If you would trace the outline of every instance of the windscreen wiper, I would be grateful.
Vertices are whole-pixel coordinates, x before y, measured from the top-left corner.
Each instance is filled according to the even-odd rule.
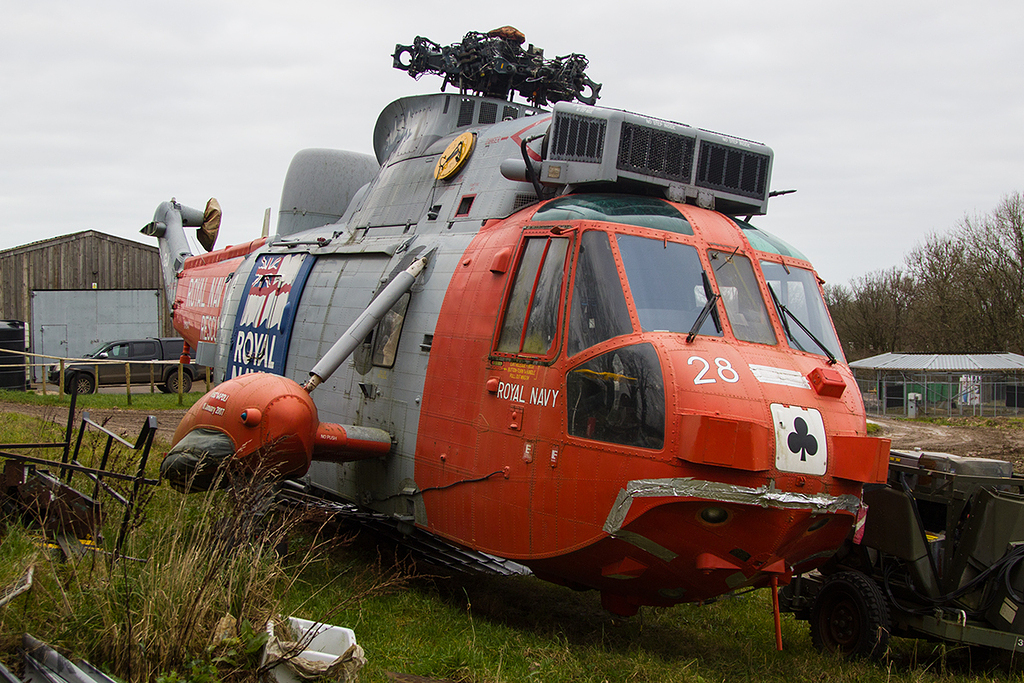
[[[721,295],[715,295],[712,289],[709,277],[706,271],[702,270],[702,283],[706,298],[709,299],[715,296],[720,299]],[[710,309],[711,314],[716,330],[719,335],[722,331],[722,327],[717,306],[712,306]]]
[[[721,332],[721,327],[717,315],[716,302],[721,298],[720,294],[711,292],[710,285],[706,273],[702,273],[705,291],[708,294],[707,301],[690,330],[686,338],[686,343],[692,343],[698,332],[710,313],[715,312],[713,318],[717,332]]]
[[[829,365],[834,365],[837,361],[834,354],[786,307],[781,302],[770,283],[767,284],[768,288],[779,314],[782,323],[788,337],[792,341],[799,347],[801,346],[792,333],[787,321],[787,317],[797,324],[800,328],[823,352],[827,357]],[[799,350],[806,350],[801,347]]]

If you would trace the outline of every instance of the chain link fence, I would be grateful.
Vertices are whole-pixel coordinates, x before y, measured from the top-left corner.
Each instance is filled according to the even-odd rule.
[[[1004,372],[946,372],[878,371],[854,370],[858,385],[864,400],[866,412],[870,415],[894,417],[1024,416],[1024,373]]]

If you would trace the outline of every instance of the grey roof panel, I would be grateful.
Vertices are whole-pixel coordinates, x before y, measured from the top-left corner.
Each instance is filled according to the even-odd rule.
[[[946,372],[1015,371],[1024,371],[1024,356],[1012,353],[992,354],[908,354],[886,353],[852,362],[848,365],[852,368],[859,369],[904,371]]]

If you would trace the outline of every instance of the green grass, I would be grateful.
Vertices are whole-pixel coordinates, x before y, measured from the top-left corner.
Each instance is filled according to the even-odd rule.
[[[148,393],[133,393],[131,399],[131,409],[140,411],[155,410],[172,410],[190,407],[205,394],[205,385],[197,381],[195,391],[182,395],[183,403],[178,405],[178,394]],[[70,395],[59,396],[50,386],[51,391],[46,395],[28,392],[0,390],[0,402],[6,402],[33,405],[63,407],[65,412],[70,403]],[[123,392],[117,393],[100,393],[77,396],[76,407],[83,409],[127,408],[127,395]]]
[[[163,485],[152,491],[133,525],[126,553],[149,561],[109,564],[104,557],[91,555],[62,563],[23,521],[7,515],[0,525],[0,589],[13,583],[29,564],[36,563],[36,586],[0,610],[0,660],[16,666],[21,633],[26,631],[127,679],[150,680],[167,673],[163,680],[252,680],[255,665],[249,637],[240,635],[228,654],[209,645],[215,623],[227,612],[260,628],[271,614],[293,615],[353,628],[369,662],[359,676],[363,683],[386,683],[390,671],[464,683],[541,682],[702,682],[706,681],[931,682],[1011,680],[977,650],[896,638],[883,662],[843,661],[814,651],[806,624],[783,614],[783,652],[776,651],[769,592],[762,590],[705,604],[646,609],[628,621],[610,618],[594,592],[577,592],[532,578],[456,574],[407,560],[403,552],[360,530],[352,543],[353,527],[326,524],[316,516],[254,516],[264,491],[252,487],[206,495],[183,496]],[[63,415],[52,423],[7,413],[0,422],[0,442],[36,441],[63,436]],[[118,466],[130,467],[129,455],[121,454]],[[106,538],[111,543],[116,535],[108,522]],[[287,539],[287,553],[273,552]]]
[[[918,416],[917,418],[897,417],[892,419],[909,422],[915,422],[942,426],[987,428],[1009,430],[1024,430],[1024,418],[999,416],[995,417],[967,416]]]
[[[783,614],[783,652],[776,651],[770,596],[766,589],[704,605],[681,605],[670,608],[644,608],[638,616],[621,622],[601,609],[599,596],[592,592],[577,592],[532,578],[455,574],[422,565],[404,590],[366,597],[349,609],[335,610],[337,595],[350,591],[345,577],[390,556],[365,532],[359,542],[304,570],[282,605],[298,616],[323,619],[353,628],[368,660],[361,681],[385,683],[389,671],[467,683],[509,681],[579,682],[804,681],[838,682],[873,681],[972,681],[1007,680],[990,659],[970,650],[895,638],[888,658],[882,662],[848,661],[822,655],[812,648],[807,625]],[[314,591],[331,582],[337,586],[314,596]],[[403,566],[391,560],[386,566]]]

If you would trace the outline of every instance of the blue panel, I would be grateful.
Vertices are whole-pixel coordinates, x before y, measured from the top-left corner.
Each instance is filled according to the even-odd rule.
[[[235,318],[225,379],[252,372],[265,372],[283,375],[292,328],[301,295],[315,258],[308,254],[266,254],[258,257],[252,270]]]

